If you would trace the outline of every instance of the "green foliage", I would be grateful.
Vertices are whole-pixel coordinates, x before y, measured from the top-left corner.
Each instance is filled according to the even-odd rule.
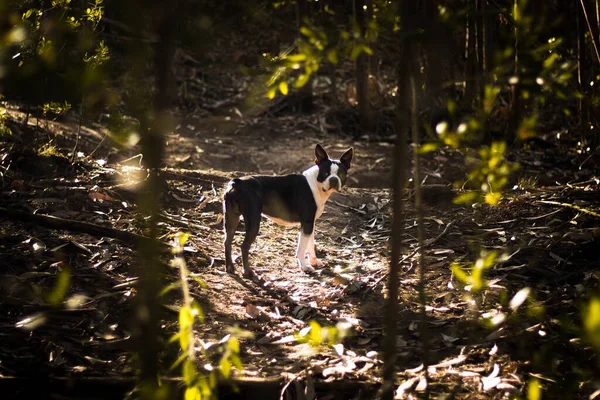
[[[298,342],[302,343],[306,343],[314,347],[326,346],[330,347],[334,345],[342,342],[344,338],[348,336],[349,332],[349,327],[345,324],[339,323],[335,326],[322,326],[314,320],[309,322],[309,326],[305,328],[295,335]]]
[[[598,351],[600,351],[600,297],[595,296],[590,299],[588,304],[584,306],[582,311],[583,325],[589,341],[594,347]]]
[[[502,199],[501,192],[508,182],[509,175],[518,169],[518,165],[508,163],[504,156],[506,149],[506,142],[493,142],[491,146],[484,146],[479,149],[479,157],[472,161],[470,170],[468,174],[468,181],[476,187],[480,188],[480,192],[462,194],[455,199],[455,203],[461,204],[484,201],[491,205],[496,205]]]
[[[536,378],[531,378],[528,383],[527,388],[527,400],[541,400],[542,398],[542,388],[540,383],[538,379]]]
[[[467,267],[461,267],[458,263],[454,263],[451,265],[451,269],[455,277],[460,281],[467,285],[471,285],[471,292],[478,293],[487,287],[487,281],[484,276],[484,272],[492,268],[497,263],[502,260],[502,259],[495,250],[490,252],[482,252],[479,258],[473,263]],[[470,269],[470,273],[466,272]]]
[[[67,113],[71,108],[71,104],[66,101],[61,102],[63,103],[57,102],[50,102],[44,104],[42,110],[45,118],[47,118],[49,114],[53,114],[57,118]]]
[[[104,83],[107,77],[106,71],[99,68],[110,60],[110,51],[105,42],[100,39],[100,32],[98,28],[104,13],[103,0],[92,0],[86,8],[81,8],[83,4],[69,0],[54,0],[39,8],[29,7],[30,3],[24,3],[19,6],[13,5],[13,12],[19,12],[20,20],[15,20],[14,38],[11,44],[6,40],[0,43],[0,50],[3,44],[13,46],[10,51],[0,52],[0,56],[4,55],[7,60],[7,65],[12,66],[11,72],[20,79],[15,82],[25,85],[28,80],[35,81],[39,79],[43,82],[39,89],[42,94],[52,87],[52,93],[47,93],[43,96],[31,94],[33,98],[67,99],[71,102],[75,99],[87,100],[86,96],[94,92],[93,100],[88,105],[103,103],[99,100],[108,87]]]
[[[108,61],[110,58],[109,50],[104,41],[103,40],[99,42],[92,55],[85,54],[83,60],[87,64],[89,64],[91,68],[96,68]]]
[[[205,372],[200,372],[197,367],[196,358],[196,348],[194,344],[194,326],[197,322],[204,323],[204,314],[201,306],[191,297],[188,286],[189,273],[182,255],[183,249],[191,234],[180,232],[174,236],[172,251],[174,257],[171,261],[171,266],[180,270],[180,280],[177,286],[181,288],[183,295],[183,304],[180,309],[178,321],[179,331],[171,337],[169,343],[178,342],[182,353],[179,359],[170,367],[173,369],[180,365],[183,381],[186,387],[184,395],[185,399],[211,399],[216,398],[216,387],[219,375],[226,379],[231,378],[233,367],[241,371],[243,367],[239,354],[240,350],[239,338],[252,336],[247,332],[237,328],[231,328],[228,334],[219,342],[220,354],[217,368],[208,363],[204,365]],[[170,285],[169,290],[176,286]],[[206,349],[199,349],[204,353]],[[204,358],[208,359],[205,353]]]
[[[351,25],[349,30],[340,30],[336,36],[328,35],[324,29],[316,26],[307,19],[300,28],[301,37],[296,41],[294,54],[291,49],[277,56],[265,55],[272,68],[271,76],[267,84],[267,97],[273,99],[279,90],[285,96],[288,92],[288,87],[290,83],[295,88],[300,88],[306,85],[314,74],[318,71],[323,63],[338,64],[340,60],[346,58],[354,60],[362,53],[373,55],[371,44],[377,39],[379,28],[376,20],[369,21],[365,33],[361,36],[361,31],[354,20]],[[295,74],[294,71],[301,71]]]
[[[12,132],[10,128],[6,125],[6,121],[8,120],[8,113],[5,107],[0,102],[0,137],[8,135],[12,135]],[[0,99],[1,101],[3,97],[0,93]]]
[[[71,273],[69,268],[64,268],[59,270],[57,280],[55,285],[53,289],[49,294],[47,298],[47,302],[51,305],[55,306],[61,303],[65,298],[67,293],[70,286],[71,277]]]
[[[39,156],[48,157],[65,157],[58,149],[54,143],[52,142],[48,142],[40,147],[37,152]]]

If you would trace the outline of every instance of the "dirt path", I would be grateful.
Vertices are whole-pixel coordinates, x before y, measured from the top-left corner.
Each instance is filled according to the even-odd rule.
[[[237,325],[255,336],[242,342],[243,377],[266,377],[343,379],[377,383],[381,370],[382,332],[390,225],[390,145],[352,140],[320,130],[318,117],[288,118],[200,119],[187,116],[167,139],[167,167],[188,169],[187,173],[168,175],[161,239],[182,230],[192,233],[185,255],[190,271],[208,286],[190,280],[192,294],[204,307],[207,322],[197,328],[198,343],[208,349]],[[541,376],[554,390],[571,388],[568,380],[555,381],[573,374],[570,364],[587,369],[591,354],[579,342],[569,341],[559,321],[562,316],[578,315],[577,300],[596,280],[591,268],[597,258],[596,221],[591,215],[551,203],[574,202],[593,210],[593,164],[580,169],[585,156],[556,158],[550,150],[514,153],[528,171],[564,183],[575,178],[582,183],[564,186],[509,191],[509,198],[496,208],[456,206],[444,184],[458,180],[464,172],[461,153],[442,148],[424,157],[425,191],[425,260],[429,340],[430,384],[436,393],[454,392],[459,398],[499,398],[508,393],[523,393],[530,376]],[[34,370],[58,375],[91,376],[128,376],[134,371],[128,353],[128,320],[135,291],[135,245],[117,240],[9,221],[0,231],[0,252],[6,263],[0,293],[6,300],[0,307],[7,345],[0,348],[0,374],[30,376],[33,367],[22,363],[23,355],[36,362]],[[297,173],[312,163],[314,143],[322,143],[334,157],[351,145],[357,152],[345,191],[332,196],[316,226],[318,252],[326,267],[309,276],[298,269],[293,258],[298,231],[262,221],[261,232],[251,252],[251,261],[263,283],[243,280],[239,263],[235,276],[224,273],[221,198],[226,177],[241,173]],[[74,167],[57,156],[11,152],[11,142],[3,145],[6,188],[0,198],[7,208],[87,222],[131,232],[141,233],[134,206],[136,185],[129,185],[130,172],[120,162],[135,155],[137,150],[118,151],[104,142],[93,157],[109,164],[87,162]],[[423,374],[419,367],[423,352],[419,326],[416,265],[418,245],[414,213],[407,202],[397,343],[400,378],[407,390],[417,388]],[[496,250],[512,255],[486,272],[490,285],[484,296],[473,295],[449,270],[454,261],[468,267],[483,250]],[[313,319],[324,325],[346,324],[353,332],[341,348],[322,348],[316,355],[292,337]],[[69,294],[86,298],[81,308],[48,311],[44,294],[52,289],[57,272],[67,264],[73,269]],[[103,134],[94,126],[84,128],[79,149],[89,155],[102,140]],[[49,124],[62,150],[73,148],[67,138],[74,136],[76,124]],[[523,286],[533,289],[525,313],[506,306],[508,300]],[[17,324],[36,312],[47,317],[41,327],[26,334]],[[176,311],[181,299],[175,292],[167,297],[167,309]],[[167,333],[176,331],[176,313],[164,323]],[[530,363],[532,349],[538,349],[538,362]],[[239,233],[234,246],[238,255],[242,237]],[[198,170],[202,176],[194,178],[189,170]],[[587,393],[588,385],[575,390]],[[168,280],[177,280],[174,270]]]

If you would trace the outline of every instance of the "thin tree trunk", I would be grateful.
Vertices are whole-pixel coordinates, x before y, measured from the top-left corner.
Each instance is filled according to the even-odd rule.
[[[428,320],[426,312],[426,306],[427,300],[425,290],[425,271],[424,248],[424,213],[422,205],[419,152],[420,142],[418,126],[418,116],[417,93],[415,80],[412,74],[410,80],[412,102],[411,107],[411,125],[413,148],[413,178],[415,194],[415,208],[417,223],[417,235],[419,250],[418,257],[419,283],[418,287],[420,312],[421,319],[419,328],[420,328],[422,347],[422,359],[425,379],[427,383],[426,392],[426,399],[429,395],[428,371],[429,361],[429,351],[428,342],[429,338],[428,329]]]
[[[300,100],[300,112],[304,113],[308,113],[312,112],[313,108],[313,92],[312,88],[313,84],[313,77],[299,90]],[[310,18],[310,10],[308,0],[297,0],[296,3],[297,27],[298,31],[303,24],[306,18]]]
[[[476,0],[478,14],[477,23],[477,47],[478,69],[478,90],[477,95],[479,99],[483,99],[486,80],[487,76],[486,55],[486,23],[485,4],[486,0]]]
[[[170,121],[168,110],[171,105],[172,66],[174,55],[174,31],[176,18],[177,0],[158,6],[159,18],[157,31],[159,39],[154,52],[155,79],[157,88],[151,111],[143,107],[139,107],[139,113],[141,136],[141,147],[145,167],[149,169],[149,176],[141,193],[146,193],[138,199],[140,211],[148,217],[147,228],[149,240],[142,240],[139,244],[139,256],[138,275],[140,279],[136,300],[134,336],[140,365],[141,395],[145,398],[154,398],[159,386],[159,355],[162,349],[162,332],[160,328],[160,298],[158,294],[162,286],[162,277],[164,273],[159,258],[159,248],[153,243],[158,233],[158,221],[161,192],[163,182],[158,174],[164,158],[164,138],[169,128]],[[143,59],[138,59],[137,74],[143,74]],[[138,3],[140,10],[145,7],[143,3]],[[143,102],[146,100],[139,98],[134,101]]]
[[[476,56],[476,25],[475,21],[476,5],[476,0],[471,3],[471,7],[468,12],[467,19],[465,46],[465,93],[463,99],[463,105],[468,108],[472,107],[477,93],[476,70],[477,61]]]
[[[359,55],[355,61],[355,74],[357,98],[359,110],[360,128],[361,134],[368,133],[370,125],[369,116],[368,82],[367,56],[364,52]],[[354,4],[354,15],[359,28],[361,37],[364,37],[366,29],[365,14],[364,6],[365,4],[364,0],[353,0]]]
[[[520,17],[515,17],[514,35],[514,78],[517,80],[512,84],[511,91],[511,100],[510,119],[507,132],[506,133],[506,138],[507,142],[512,143],[514,142],[519,124],[520,118],[520,93],[519,70],[519,31]],[[517,16],[519,11],[518,6],[518,0],[514,0],[513,7],[513,16]]]
[[[416,30],[410,16],[414,14],[414,3],[410,0],[404,0],[401,4],[400,18],[404,22],[403,29],[400,33],[402,53],[400,59],[405,60],[397,66],[398,88],[396,111],[396,122],[395,126],[396,136],[393,170],[393,211],[390,270],[387,286],[387,298],[385,310],[384,343],[384,358],[382,398],[387,400],[394,398],[397,354],[396,347],[398,300],[399,283],[398,281],[400,257],[402,253],[402,237],[404,229],[404,212],[403,195],[407,174],[407,162],[408,156],[407,145],[408,131],[410,124],[410,83],[415,71],[416,46],[414,37]]]
[[[597,38],[596,36],[597,43],[599,43],[600,45],[600,5],[599,0],[595,0],[596,21],[596,26]]]
[[[439,13],[434,2],[426,1],[423,5],[422,15],[423,21],[422,25],[425,31],[424,40],[424,49],[426,56],[426,65],[427,67],[425,76],[426,90],[424,97],[424,101],[425,107],[433,107],[433,112],[442,105],[445,107],[446,99],[454,97],[455,85],[453,73],[449,73],[454,67],[451,61],[451,50],[454,46],[452,35],[440,22],[437,17]]]
[[[376,54],[368,56],[368,74],[371,76],[377,77],[379,72],[378,63],[378,58]],[[366,10],[366,14],[367,22],[373,21],[374,15],[373,4],[373,0],[365,0]]]
[[[578,83],[581,93],[585,92],[584,82],[585,78],[586,48],[585,47],[585,35],[586,31],[585,22],[582,9],[581,4],[577,4],[575,9],[577,36],[577,71]],[[579,117],[583,122],[583,98],[578,98],[578,111]]]

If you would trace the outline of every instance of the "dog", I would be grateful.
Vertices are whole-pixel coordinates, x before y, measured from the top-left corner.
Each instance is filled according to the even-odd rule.
[[[233,179],[228,184],[223,201],[226,271],[234,274],[234,266],[231,255],[233,238],[239,223],[240,216],[244,216],[245,228],[245,237],[241,246],[244,277],[249,278],[254,277],[249,262],[249,251],[259,232],[261,214],[281,225],[300,225],[300,229],[296,255],[298,264],[304,272],[314,272],[314,267],[322,265],[316,257],[314,235],[315,221],[321,216],[326,202],[332,193],[340,190],[346,183],[347,173],[350,168],[353,155],[353,148],[348,149],[338,160],[331,160],[322,146],[317,144],[315,148],[315,164],[300,174],[293,174],[282,176],[251,176]],[[310,265],[305,261],[308,252]]]

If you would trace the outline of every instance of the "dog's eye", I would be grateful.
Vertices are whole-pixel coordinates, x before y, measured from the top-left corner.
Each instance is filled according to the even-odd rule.
[[[329,171],[328,171],[321,169],[318,174],[317,179],[319,182],[323,182],[328,178],[330,174]]]

